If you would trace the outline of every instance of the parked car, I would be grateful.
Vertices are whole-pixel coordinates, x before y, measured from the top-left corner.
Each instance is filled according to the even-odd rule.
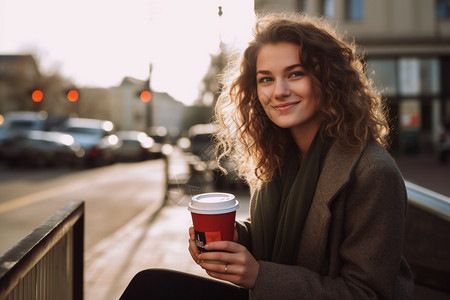
[[[161,144],[155,142],[155,140],[144,132],[140,131],[119,131],[115,133],[119,139],[118,146],[115,151],[115,159],[120,162],[127,161],[141,161],[149,159],[155,159],[163,157],[162,148]]]
[[[0,128],[0,145],[6,141],[12,139],[17,136],[29,130],[44,130],[44,122],[48,115],[35,112],[23,112],[11,112],[6,114],[4,118],[4,122]]]
[[[212,137],[216,127],[212,124],[198,124],[189,128],[188,137],[190,142],[189,147],[189,152],[199,157],[203,161],[208,161],[214,159],[213,150],[211,145],[212,141]]]
[[[20,144],[29,139],[29,135],[31,131],[45,131],[51,129],[52,126],[55,126],[61,123],[66,119],[65,117],[49,116],[44,112],[18,111],[5,113],[4,121],[0,128],[0,159],[5,160],[11,164],[15,163],[7,160],[13,159],[18,156],[12,152],[12,145],[16,144]]]
[[[234,161],[227,157],[221,160],[221,165],[227,172],[226,176],[217,164],[212,146],[213,137],[216,127],[214,124],[198,124],[191,127],[188,132],[188,136],[189,142],[180,140],[179,144],[183,143],[188,146],[189,152],[194,155],[194,158],[189,159],[189,165],[191,172],[201,172],[206,173],[211,171],[214,183],[216,188],[222,188],[228,185],[237,186],[245,184],[244,181],[237,176],[237,167]]]
[[[119,145],[119,139],[114,133],[114,125],[111,121],[85,118],[68,118],[62,125],[54,129],[56,131],[71,135],[74,139],[81,147],[85,151],[84,162],[86,166],[99,166],[113,163],[115,160],[114,154]]]
[[[9,165],[14,166],[18,165],[34,167],[63,166],[76,166],[80,163],[84,156],[84,151],[79,144],[75,142],[72,136],[62,133],[33,130],[29,130],[18,136],[7,140],[2,148],[2,153]]]

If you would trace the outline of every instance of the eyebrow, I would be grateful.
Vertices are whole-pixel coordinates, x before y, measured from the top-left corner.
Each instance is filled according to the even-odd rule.
[[[290,71],[298,67],[302,67],[302,65],[300,64],[295,64],[290,66],[289,66],[284,69],[284,71]],[[262,74],[264,75],[271,74],[271,72],[267,70],[259,70],[255,73],[258,74]]]

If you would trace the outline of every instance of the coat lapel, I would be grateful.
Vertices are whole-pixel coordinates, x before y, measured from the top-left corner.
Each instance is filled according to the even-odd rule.
[[[327,243],[329,226],[331,218],[330,205],[333,200],[349,181],[353,170],[361,154],[360,152],[345,152],[341,150],[334,144],[330,149],[325,161],[322,171],[317,184],[316,190],[304,227],[299,249],[298,263],[314,271],[319,271],[325,256]]]

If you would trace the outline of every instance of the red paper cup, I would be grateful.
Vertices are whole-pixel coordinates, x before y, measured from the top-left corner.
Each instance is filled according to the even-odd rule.
[[[194,196],[188,206],[188,210],[191,212],[196,238],[196,242],[200,253],[206,252],[203,246],[210,242],[219,241],[233,241],[234,231],[234,226],[236,211],[239,207],[239,203],[232,194],[224,193],[205,193]]]

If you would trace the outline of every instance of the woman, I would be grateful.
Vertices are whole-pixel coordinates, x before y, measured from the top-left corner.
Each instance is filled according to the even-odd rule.
[[[255,31],[255,37],[243,54],[237,77],[234,70],[228,69],[222,78],[225,88],[216,105],[216,116],[220,129],[216,134],[218,159],[228,156],[236,160],[240,174],[251,186],[250,219],[243,222],[236,222],[235,242],[222,241],[207,244],[205,253],[199,254],[195,241],[194,230],[190,228],[189,250],[193,258],[211,277],[230,282],[233,286],[215,282],[233,297],[257,299],[412,299],[413,282],[409,268],[402,255],[403,228],[407,203],[406,192],[402,176],[385,148],[388,128],[380,98],[372,89],[354,45],[342,39],[323,21],[296,14],[289,15],[270,15],[259,19]],[[208,285],[205,280],[194,283],[199,290]],[[177,275],[180,282],[184,275]]]

